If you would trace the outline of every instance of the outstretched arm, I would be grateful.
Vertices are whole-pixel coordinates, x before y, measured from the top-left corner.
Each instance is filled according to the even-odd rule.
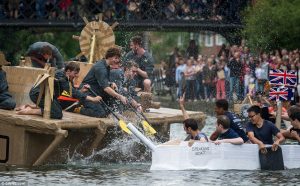
[[[254,136],[254,132],[250,131],[248,132],[248,136],[251,142],[258,145],[260,150],[263,154],[266,154],[267,152],[267,150],[264,143],[258,139]]]
[[[225,143],[229,143],[237,145],[243,144],[244,142],[242,138],[240,137],[236,138],[228,139],[217,140],[213,142],[216,144]]]
[[[185,93],[184,95],[180,97],[179,102],[179,106],[183,114],[183,116],[184,120],[189,119],[189,116],[185,109],[184,105],[185,101],[184,102],[185,97]]]

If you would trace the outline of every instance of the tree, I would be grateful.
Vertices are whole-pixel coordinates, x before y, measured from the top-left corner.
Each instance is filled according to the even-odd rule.
[[[245,12],[244,22],[245,26],[243,33],[244,36],[247,40],[249,47],[255,49],[268,51],[281,48],[292,49],[299,48],[300,44],[300,0],[261,0],[256,2],[253,6],[248,8]]]

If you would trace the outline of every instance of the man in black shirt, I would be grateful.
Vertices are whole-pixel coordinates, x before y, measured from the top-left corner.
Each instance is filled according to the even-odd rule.
[[[236,93],[239,100],[241,100],[242,99],[240,93],[240,78],[242,71],[242,64],[240,58],[240,54],[239,52],[235,52],[234,54],[234,58],[229,61],[228,65],[227,65],[230,70],[230,100],[233,100],[233,92],[235,88],[235,93]]]
[[[243,139],[244,143],[248,141],[249,140],[241,124],[241,120],[233,113],[228,111],[228,106],[229,108],[228,101],[224,99],[219,99],[221,100],[217,100],[215,104],[215,112],[217,116],[222,115],[223,115],[227,116],[230,122],[230,128],[232,129]],[[210,140],[214,141],[215,140],[218,138],[219,133],[217,130],[210,136]]]
[[[110,67],[114,65],[114,68],[120,68],[120,59],[121,53],[118,48],[111,48],[106,52],[105,59],[101,60],[94,64],[81,83],[81,87],[86,84],[90,85],[91,90],[93,90],[97,95],[101,96],[104,102],[108,103],[112,97],[120,100],[123,104],[127,104],[127,98],[120,94],[113,89],[117,88],[116,84],[110,82]],[[80,113],[86,115],[94,117],[104,117],[108,114],[103,110],[104,106],[100,103],[85,102],[82,109],[81,108]],[[91,96],[92,94],[90,91],[89,93]]]

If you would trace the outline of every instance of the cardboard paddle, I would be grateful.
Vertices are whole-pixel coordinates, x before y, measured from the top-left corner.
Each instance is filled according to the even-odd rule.
[[[104,105],[109,112],[118,120],[120,128],[125,132],[129,134],[131,134],[131,131],[128,129],[126,124],[125,121],[124,121],[117,116],[110,108],[103,100],[99,101]],[[99,96],[90,88],[87,89],[95,96]]]
[[[279,145],[278,148],[276,151],[272,151],[271,147],[266,147],[267,151],[267,153],[265,154],[261,153],[260,149],[259,152],[259,157],[261,168],[261,170],[284,170],[284,165],[282,153],[282,150]]]

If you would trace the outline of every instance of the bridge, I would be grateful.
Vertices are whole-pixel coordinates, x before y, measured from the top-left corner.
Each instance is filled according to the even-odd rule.
[[[181,31],[188,32],[211,31],[219,33],[225,37],[230,42],[236,42],[238,39],[238,34],[233,34],[243,28],[240,18],[240,13],[248,4],[250,0],[238,0],[232,1],[220,0],[216,1],[208,0],[201,0],[195,1],[187,0],[183,1],[177,0],[116,0],[112,1],[104,0],[70,0],[50,1],[38,0],[34,1],[26,0],[21,0],[19,5],[14,7],[8,2],[0,1],[0,28],[29,29],[44,29],[56,31],[77,31],[82,29],[85,24],[82,17],[86,17],[90,20],[95,20],[100,14],[104,21],[111,25],[115,22],[119,22],[119,26],[115,29],[118,31]]]

